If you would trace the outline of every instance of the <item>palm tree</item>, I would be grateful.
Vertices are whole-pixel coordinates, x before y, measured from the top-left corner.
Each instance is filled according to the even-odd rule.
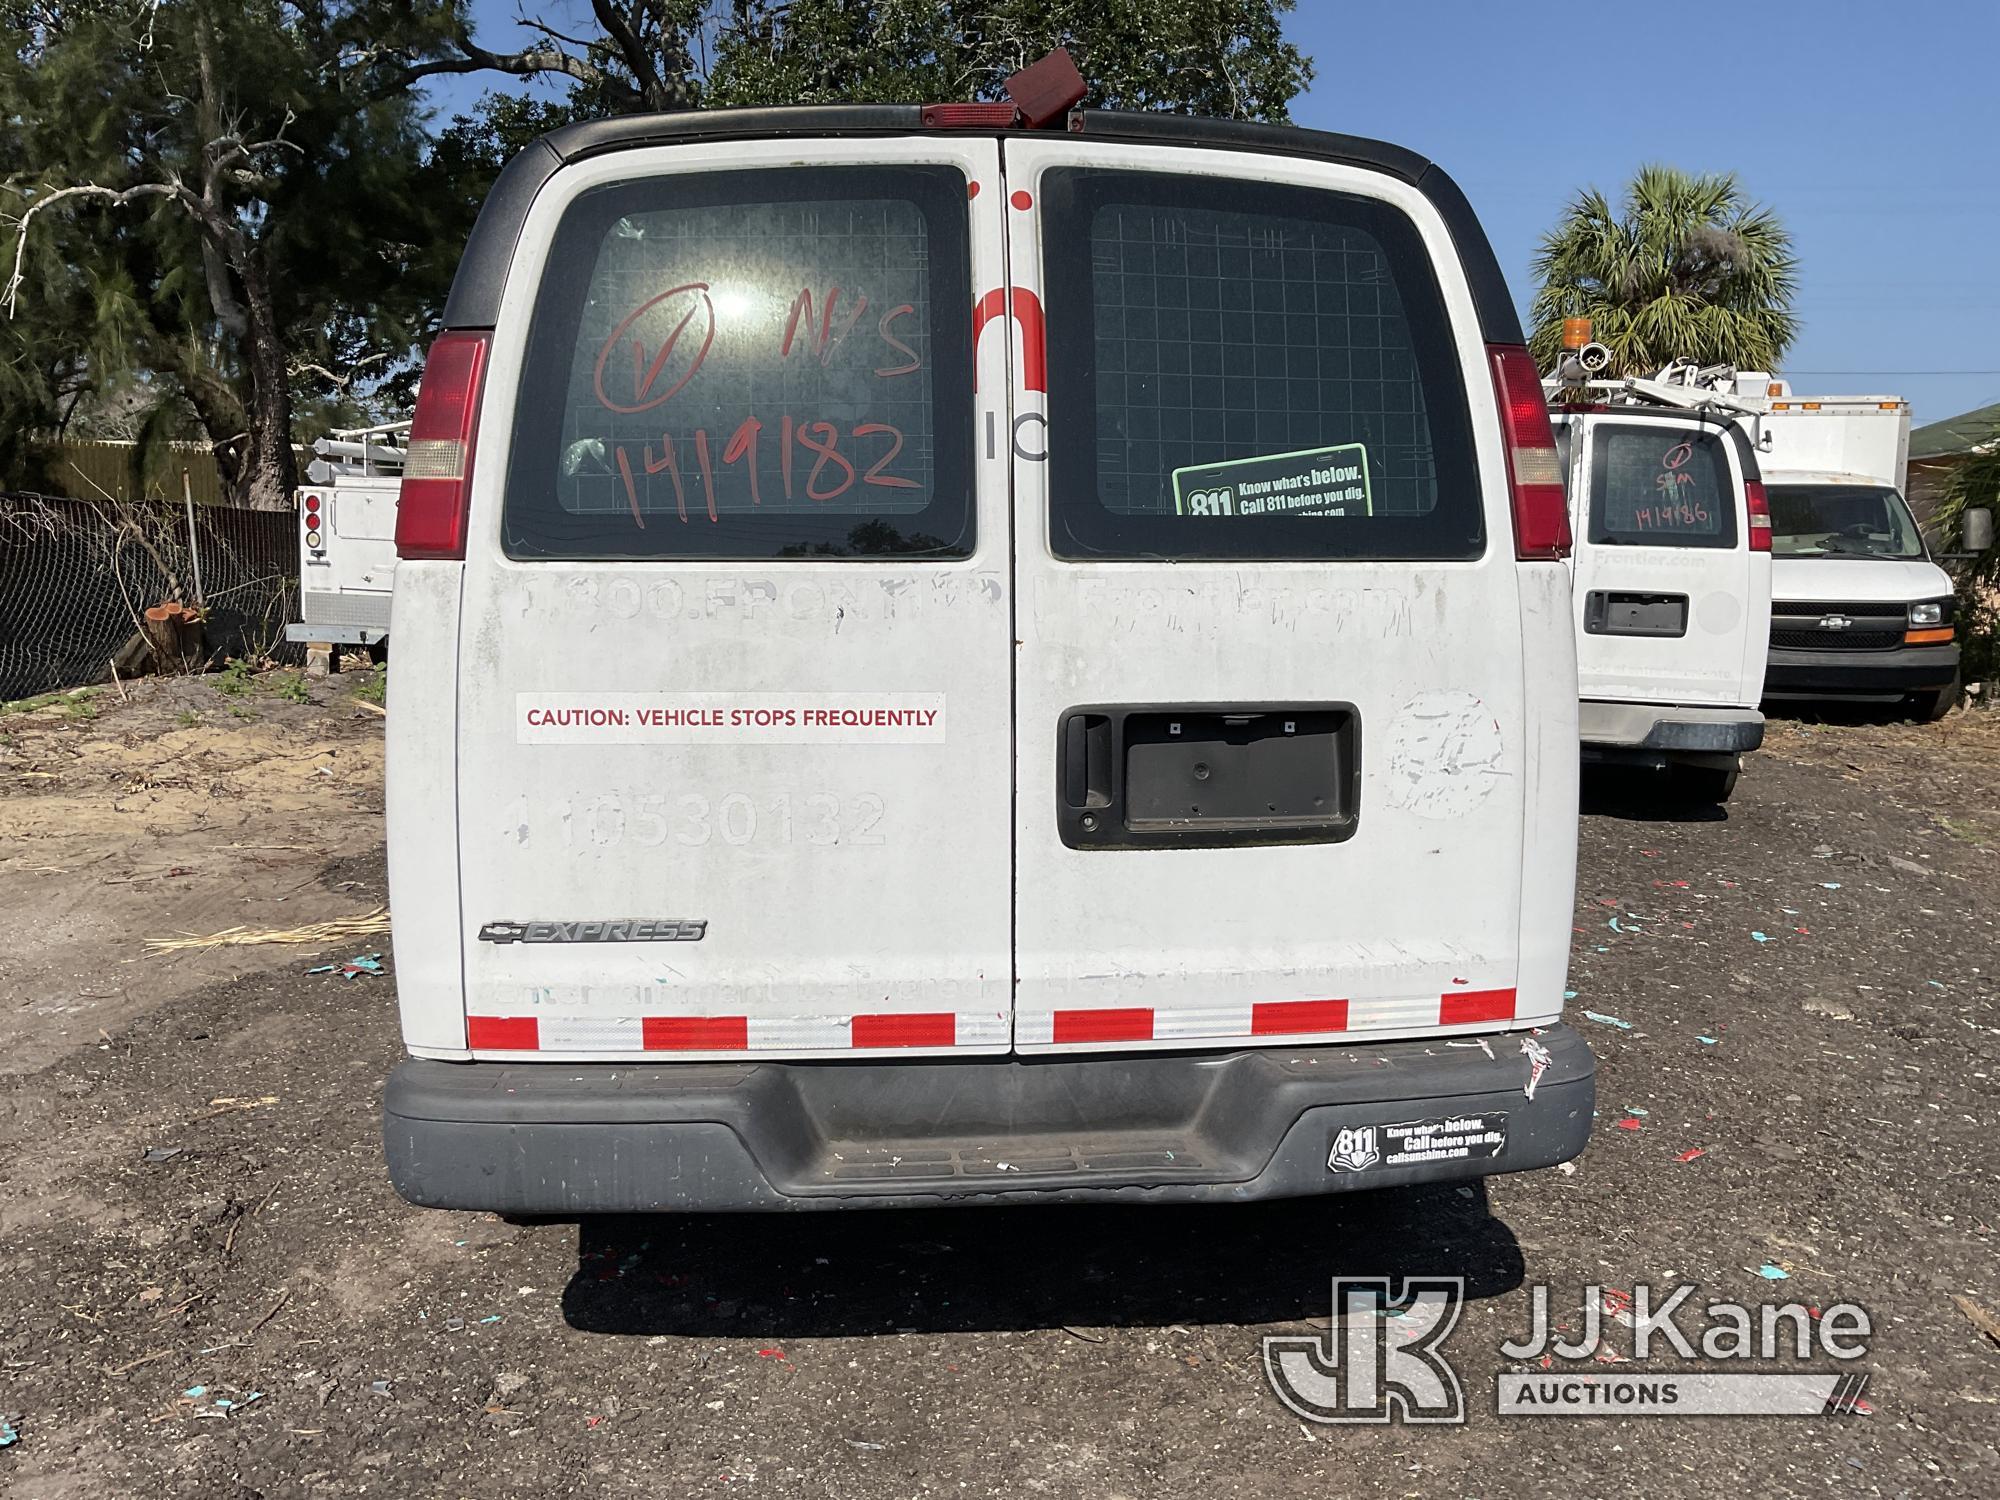
[[[1543,370],[1560,354],[1563,318],[1585,316],[1593,320],[1594,336],[1613,350],[1612,375],[1648,375],[1676,358],[1749,369],[1774,369],[1800,329],[1790,307],[1798,284],[1790,237],[1770,208],[1747,201],[1734,174],[1691,174],[1663,165],[1642,166],[1626,193],[1622,217],[1599,190],[1585,190],[1572,201],[1559,225],[1543,238],[1532,268],[1541,285],[1533,303],[1531,349]]]
[[[1951,551],[1963,547],[1963,515],[1971,507],[2000,507],[2000,424],[1985,441],[1972,447],[1951,472],[1931,521],[1939,540]],[[1995,547],[1974,557],[1967,572],[1990,597],[2000,585],[2000,547]]]

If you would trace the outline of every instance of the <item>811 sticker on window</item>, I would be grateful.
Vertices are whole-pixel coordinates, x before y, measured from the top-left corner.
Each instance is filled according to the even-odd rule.
[[[1442,1162],[1487,1160],[1502,1155],[1507,1140],[1508,1113],[1500,1111],[1342,1128],[1333,1133],[1327,1163],[1330,1172],[1357,1173]]]
[[[1195,517],[1262,516],[1348,517],[1372,515],[1372,496],[1366,447],[1357,443],[1175,469],[1172,474],[1176,514]]]

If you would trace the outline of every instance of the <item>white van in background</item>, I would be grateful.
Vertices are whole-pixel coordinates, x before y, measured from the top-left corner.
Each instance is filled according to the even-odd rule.
[[[1523,1170],[1575,1156],[1591,1128],[1593,1063],[1562,1016],[1577,846],[1576,700],[1564,499],[1540,386],[1497,264],[1462,194],[1436,166],[1399,148],[1310,130],[1068,109],[1057,104],[811,107],[613,119],[564,128],[515,158],[483,207],[426,368],[403,482],[388,728],[389,863],[405,1060],[385,1093],[387,1163],[397,1191],[418,1204],[543,1213],[1079,1200],[1231,1202]]]
[[[1910,425],[1909,404],[1894,396],[1798,397],[1772,386],[1768,412],[1757,419],[1772,518],[1773,618],[1766,696],[1771,699],[1839,700],[1904,705],[1919,719],[1940,719],[1958,699],[1959,675],[1952,581],[1934,561],[1904,498]]]
[[[1568,477],[1575,547],[1572,562],[1580,705],[1579,732],[1585,760],[1665,769],[1674,793],[1695,801],[1726,802],[1735,787],[1741,754],[1761,745],[1765,722],[1758,706],[1763,688],[1772,585],[1770,533],[1757,460],[1746,434],[1725,414],[1653,405],[1622,387],[1592,402],[1555,408],[1553,418]]]

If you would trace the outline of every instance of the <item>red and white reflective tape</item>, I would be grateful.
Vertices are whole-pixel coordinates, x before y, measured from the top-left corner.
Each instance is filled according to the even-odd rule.
[[[766,1019],[743,1016],[701,1016],[587,1017],[552,1015],[468,1015],[467,1046],[472,1051],[615,1053],[738,1052],[923,1048],[928,1049],[1007,1045],[1012,1032],[1006,1014],[934,1012]]]
[[[1323,1036],[1489,1025],[1513,1021],[1517,1015],[1517,991],[1510,987],[1411,997],[1289,1000],[1209,1007],[1064,1009],[1022,1013],[1011,1022],[1005,1013],[894,1013],[765,1019],[742,1016],[657,1016],[604,1018],[554,1015],[475,1015],[467,1017],[467,1046],[476,1052],[621,1053],[690,1053],[838,1051],[1054,1045],[1091,1045]]]
[[[1070,1009],[1021,1013],[1014,1031],[1019,1045],[1062,1045],[1329,1035],[1387,1031],[1405,1031],[1513,1021],[1518,1010],[1516,989],[1466,989],[1445,994],[1394,998],[1317,999],[1248,1003],[1214,1007]]]

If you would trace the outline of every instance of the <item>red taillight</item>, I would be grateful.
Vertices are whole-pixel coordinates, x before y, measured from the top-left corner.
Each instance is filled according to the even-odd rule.
[[[489,335],[481,332],[446,332],[431,346],[421,382],[406,449],[396,522],[396,546],[400,558],[459,559],[465,555],[471,477],[475,453],[477,416]]]
[[[1016,106],[1011,103],[947,103],[922,106],[922,121],[925,128],[986,130],[1011,128],[1016,122]]]
[[[321,504],[320,497],[316,494],[308,494],[305,500],[304,509],[309,517],[317,514]]]
[[[1570,552],[1572,544],[1564,479],[1539,374],[1528,349],[1518,345],[1490,345],[1489,352],[1505,438],[1516,541],[1516,556],[1522,560],[1560,559]]]
[[[1772,547],[1771,519],[1764,485],[1756,480],[1745,484],[1749,550],[1756,552],[1770,552]]]

